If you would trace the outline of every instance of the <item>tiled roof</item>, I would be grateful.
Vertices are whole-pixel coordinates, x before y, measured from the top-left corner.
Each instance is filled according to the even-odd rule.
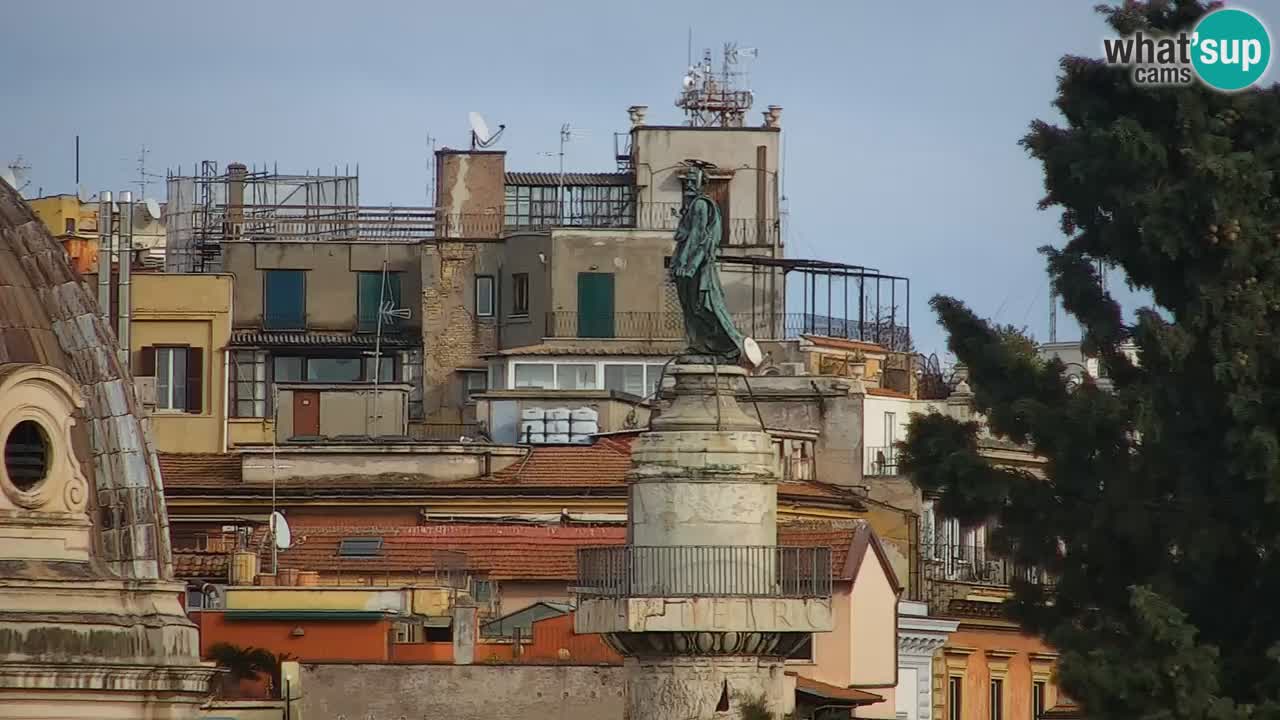
[[[829,704],[847,704],[852,706],[865,705],[883,702],[883,697],[872,693],[856,689],[837,686],[815,680],[796,674],[796,692],[806,694],[827,701],[834,701]]]
[[[573,580],[577,570],[576,550],[585,547],[621,544],[625,541],[625,527],[555,527],[511,525],[433,524],[407,527],[293,527],[294,546],[279,555],[280,567],[359,574],[429,572],[454,561],[453,553],[465,553],[465,568],[499,580]],[[364,558],[342,558],[337,553],[343,537],[375,536],[384,538],[379,556]],[[445,556],[432,551],[453,551]]]
[[[585,185],[621,185],[628,186],[633,184],[633,175],[629,173],[588,173],[574,172],[561,174],[553,172],[533,172],[507,171],[504,180],[506,185],[523,186],[558,186],[559,184],[580,186]]]
[[[373,347],[375,343],[375,333],[339,333],[240,331],[232,333],[229,345],[233,347]],[[382,346],[400,348],[421,346],[421,336],[409,334],[389,334],[384,332],[381,342]]]
[[[431,480],[419,474],[356,474],[305,478],[304,482],[286,480],[278,483],[276,491],[280,497],[312,497],[324,495],[435,495],[443,493],[528,494],[529,489],[549,493],[587,492],[604,496],[625,496],[626,474],[631,464],[631,444],[636,435],[619,433],[597,438],[591,445],[533,446],[524,459],[495,473],[493,477],[455,480]],[[222,494],[253,496],[271,493],[268,484],[248,484],[241,482],[240,457],[236,454],[167,454],[159,456],[166,486],[171,495]],[[862,507],[859,497],[850,489],[815,481],[779,482],[778,490],[780,501],[833,501],[852,508]]]
[[[226,578],[229,564],[229,554],[220,552],[192,551],[175,550],[173,556],[175,577],[182,579],[199,579]]]
[[[485,355],[488,356],[585,356],[618,356],[625,355],[663,357],[670,357],[680,353],[685,344],[683,341],[671,340],[635,341],[625,340],[574,339],[563,341],[554,341],[506,349]]]
[[[524,460],[495,473],[495,479],[504,482],[533,485],[588,485],[592,486],[625,484],[625,474],[629,470],[631,461],[631,438],[614,436],[606,438],[600,438],[590,445],[546,446],[534,446]]]
[[[241,458],[239,454],[227,453],[218,454],[160,454],[159,460],[164,486],[168,488],[191,486],[216,486],[241,482]]]
[[[280,567],[335,573],[368,574],[428,572],[461,564],[469,570],[500,580],[574,580],[577,572],[577,549],[625,543],[626,528],[619,526],[544,526],[505,524],[437,523],[417,526],[293,527],[293,546],[279,554]],[[779,546],[830,546],[833,551],[833,566],[839,579],[858,528],[799,524],[779,526]],[[384,541],[378,556],[348,559],[337,554],[342,539],[353,537],[380,537]]]

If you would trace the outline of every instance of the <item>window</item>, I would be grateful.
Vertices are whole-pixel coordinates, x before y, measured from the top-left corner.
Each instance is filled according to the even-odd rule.
[[[515,388],[532,388],[555,389],[555,366],[551,364],[515,363]]]
[[[786,660],[798,662],[814,662],[813,651],[813,634],[806,634],[804,641],[799,644],[794,650],[787,655]]]
[[[475,280],[475,301],[476,315],[480,317],[492,317],[494,313],[494,278],[490,275],[476,275]]]
[[[623,392],[642,397],[647,396],[647,387],[645,381],[646,366],[639,364],[605,364],[604,369],[604,386],[607,390]]]
[[[379,537],[357,537],[355,538],[345,538],[341,540],[338,552],[338,557],[375,557],[381,554],[383,539]]]
[[[232,358],[233,369],[232,375],[233,417],[260,418],[267,416],[267,356],[264,351],[250,350],[233,351]]]
[[[379,326],[379,308],[387,303],[392,308],[400,308],[401,273],[389,272],[385,274],[381,272],[358,272],[357,308],[358,318],[358,332],[375,332]],[[395,327],[398,319],[390,315],[383,315],[381,321],[383,328]]]
[[[488,378],[487,371],[462,371],[463,399],[463,403],[471,403],[475,402],[473,398],[475,394],[482,393],[488,389]]]
[[[529,312],[529,277],[528,273],[516,273],[512,275],[512,316],[527,316]]]
[[[364,366],[363,381],[372,382],[375,376],[375,365],[379,383],[389,383],[396,382],[396,356],[384,352],[379,358],[369,357],[363,358]]]
[[[962,720],[962,686],[963,678],[958,676],[951,676],[948,680],[948,697],[947,695],[948,720]]]
[[[542,228],[558,225],[589,227],[629,227],[635,224],[635,212],[633,190],[629,185],[607,185],[523,186],[508,185],[505,190],[505,225],[510,228]]]
[[[1004,702],[1003,679],[990,679],[989,716],[990,720],[1003,720],[1003,708]]]
[[[310,382],[356,382],[362,380],[362,358],[308,358],[306,362],[306,380]]]
[[[76,218],[65,218],[64,225],[64,229],[66,234],[72,234],[76,232]]]
[[[557,388],[563,390],[574,390],[597,389],[597,367],[593,364],[560,364],[557,368]]]
[[[275,382],[302,382],[305,377],[305,358],[299,357],[274,357],[273,362],[273,378]]]
[[[884,433],[885,445],[891,455],[897,441],[896,436],[897,427],[896,420],[896,414],[892,412],[884,412]]]
[[[195,413],[201,413],[203,406],[202,388],[203,380],[203,349],[184,346],[148,346],[142,348],[137,359],[136,368],[139,375],[156,377],[156,410]]]
[[[158,409],[171,410],[185,410],[186,400],[187,349],[178,347],[157,347],[155,351],[156,405]]]
[[[264,272],[264,295],[263,328],[269,330],[305,330],[305,272],[298,270],[270,270]]]
[[[1045,711],[1046,693],[1046,683],[1042,681],[1033,682],[1032,715],[1031,720],[1039,720]]]
[[[483,580],[477,579],[473,581],[473,588],[472,592],[473,598],[476,602],[487,603],[493,598],[493,582],[489,580]]]
[[[186,591],[186,610],[202,610],[204,607],[204,601],[205,597],[203,592],[198,588],[189,587]]]

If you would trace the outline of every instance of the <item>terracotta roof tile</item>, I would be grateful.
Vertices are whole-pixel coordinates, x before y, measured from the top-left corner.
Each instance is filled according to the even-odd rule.
[[[796,675],[796,691],[825,700],[857,706],[883,702],[883,697],[866,691],[838,686],[825,683],[802,676]]]
[[[866,388],[866,394],[874,396],[887,397],[905,399],[911,399],[911,396],[907,393],[887,388]]]
[[[159,454],[159,463],[165,487],[198,486],[232,484],[241,482],[241,458],[239,454],[223,453],[219,454]]]
[[[197,551],[183,551],[175,550],[173,556],[175,577],[182,579],[199,579],[226,578],[229,564],[229,557],[228,553]]]
[[[459,566],[497,580],[573,580],[577,577],[577,549],[625,543],[626,529],[620,526],[556,526],[440,523],[416,526],[293,526],[293,546],[279,554],[280,567],[335,573],[370,574],[427,572]],[[841,527],[824,523],[804,523],[779,527],[779,546],[831,546],[833,566],[838,576],[845,567],[856,526]],[[357,559],[338,556],[338,550],[344,537],[381,537],[383,542],[379,555]]]

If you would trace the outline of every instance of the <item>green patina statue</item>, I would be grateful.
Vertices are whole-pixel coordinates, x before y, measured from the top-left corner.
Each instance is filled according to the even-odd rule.
[[[722,219],[717,204],[702,191],[705,180],[704,168],[690,161],[688,173],[684,179],[683,204],[679,223],[675,233],[676,247],[670,268],[671,277],[676,286],[681,306],[690,353],[709,356],[716,361],[738,363],[744,354],[744,337],[735,326],[726,307],[716,260],[722,235]]]

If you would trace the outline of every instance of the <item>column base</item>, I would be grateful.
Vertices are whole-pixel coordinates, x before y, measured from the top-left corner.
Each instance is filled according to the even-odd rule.
[[[779,658],[766,658],[742,656],[711,657],[627,658],[625,662],[627,673],[628,720],[711,720],[718,717],[741,717],[740,710],[747,702],[761,702],[778,718],[793,710],[794,699],[787,696],[783,661]],[[716,712],[726,695],[728,702],[728,712]]]

